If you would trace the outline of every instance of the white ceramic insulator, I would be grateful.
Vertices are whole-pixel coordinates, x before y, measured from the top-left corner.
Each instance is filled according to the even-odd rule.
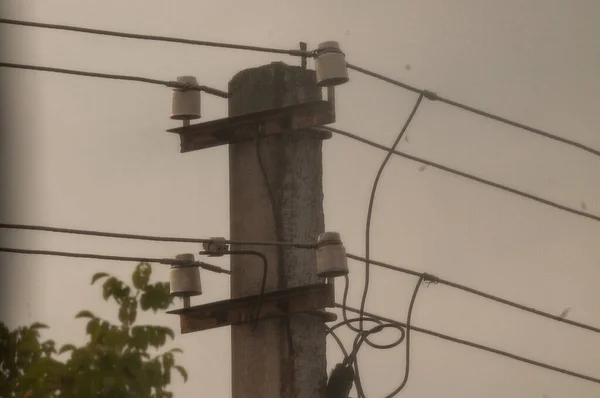
[[[171,119],[180,120],[189,120],[201,118],[201,106],[200,91],[194,90],[185,90],[174,87],[173,92]],[[196,78],[192,76],[181,76],[177,78],[177,82],[185,84],[198,85]]]
[[[346,64],[345,55],[340,49],[339,43],[336,41],[329,41],[321,43],[318,47],[318,54],[315,58],[315,67],[317,83],[318,86],[335,86],[343,84],[349,81],[348,72]]]
[[[341,241],[339,232],[327,232],[320,235],[318,239],[317,258],[317,272],[318,276],[328,278],[342,276],[348,274],[348,267],[345,247]]]
[[[194,254],[181,254],[174,257],[177,260],[190,262],[190,265],[173,265],[170,271],[170,294],[173,296],[186,296],[188,297],[202,294],[201,283],[199,268],[195,265],[191,265],[195,261]]]

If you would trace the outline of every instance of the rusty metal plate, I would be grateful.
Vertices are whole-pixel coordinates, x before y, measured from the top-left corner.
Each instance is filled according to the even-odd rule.
[[[182,153],[223,145],[249,140],[256,138],[259,131],[264,136],[279,134],[295,130],[306,130],[335,122],[334,106],[329,101],[315,101],[296,105],[258,112],[187,126],[166,130],[180,136]],[[317,138],[324,139],[331,138],[331,133],[323,131],[313,131]]]
[[[253,295],[244,297],[220,301],[207,304],[169,311],[166,313],[180,315],[181,330],[183,334],[225,326],[252,322],[256,313],[259,295]],[[333,284],[314,284],[289,289],[269,292],[264,294],[262,304],[258,318],[260,319],[284,316],[295,313],[305,312],[309,313],[335,306]]]

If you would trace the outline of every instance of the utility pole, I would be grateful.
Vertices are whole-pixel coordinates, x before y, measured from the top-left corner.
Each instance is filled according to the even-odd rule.
[[[314,241],[324,228],[322,172],[322,140],[315,131],[290,131],[283,134],[229,144],[230,201],[230,236],[232,240],[293,241]],[[285,317],[260,320],[253,331],[252,323],[233,325],[231,329],[232,347],[232,398],[324,398],[327,373],[326,360],[326,336],[322,318],[307,314],[293,314]],[[229,84],[229,117],[307,102],[321,100],[321,90],[317,85],[314,71],[281,63],[273,63],[263,66],[244,70],[233,77]],[[282,289],[323,282],[317,275],[315,251],[290,247],[238,246],[234,249],[255,250],[263,252],[268,258],[267,291]],[[235,298],[259,293],[261,274],[260,260],[245,256],[231,257],[231,297]],[[268,180],[266,181],[260,166],[258,152]]]

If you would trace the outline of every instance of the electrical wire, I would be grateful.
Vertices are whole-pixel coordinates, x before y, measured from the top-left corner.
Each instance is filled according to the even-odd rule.
[[[339,327],[343,325],[349,326],[353,322],[361,322],[365,321],[376,322],[375,326],[367,330],[361,329],[355,337],[352,352],[348,355],[344,349],[345,358],[341,365],[346,366],[353,366],[355,377],[355,387],[360,398],[366,398],[360,378],[360,371],[357,357],[363,343],[367,342],[369,337],[382,331],[387,328],[392,328],[400,331],[400,337],[391,343],[387,344],[378,344],[372,343],[371,346],[380,349],[390,349],[396,347],[405,341],[406,355],[404,378],[399,386],[384,397],[391,398],[397,395],[406,385],[408,381],[410,369],[410,328],[413,310],[416,299],[421,283],[428,279],[426,274],[420,277],[416,285],[412,295],[408,311],[406,323],[406,329],[393,323],[383,323],[379,320],[373,317],[365,318],[362,316],[352,319],[346,319],[330,328],[332,332]]]
[[[262,253],[257,251],[251,250],[235,250],[231,251],[225,251],[217,253],[219,256],[224,255],[228,255],[232,256],[237,255],[249,255],[259,257],[262,261],[262,266],[263,270],[259,298],[257,307],[256,312],[253,323],[253,330],[255,329],[258,322],[262,306],[264,294],[265,294],[267,277],[268,267],[268,261],[266,256]],[[215,253],[210,251],[202,251],[198,253],[201,255],[215,255]]]
[[[198,267],[212,272],[219,273],[223,273],[229,275],[231,275],[231,271],[215,265],[210,264],[203,262],[197,262]]]
[[[600,216],[574,209],[546,199],[488,180],[458,170],[444,165],[396,150],[392,150],[392,153],[396,155],[455,175],[489,186],[535,201],[566,212],[584,217],[596,221],[600,221]],[[385,151],[390,151],[390,148],[346,131],[323,125],[320,129],[335,133]]]
[[[89,230],[64,228],[36,225],[15,224],[5,223],[0,223],[0,228],[5,229],[28,230],[49,232],[78,235],[102,237],[137,240],[163,242],[192,243],[204,244],[207,243],[213,243],[215,239],[207,238],[186,238],[133,234],[117,233]],[[292,247],[306,249],[313,249],[317,247],[317,242],[280,242],[258,241],[234,240],[225,240],[220,242],[225,244],[238,245],[263,246],[275,246]]]
[[[333,337],[341,351],[344,357],[346,360],[349,356],[348,352],[345,348],[340,338],[335,332],[335,328],[334,327],[330,327],[326,324],[324,322],[324,326],[327,334],[329,334]],[[341,326],[345,324],[345,322],[341,322],[336,326]],[[357,319],[359,318],[354,318]]]
[[[370,254],[370,246],[371,224],[373,209],[377,188],[382,174],[394,151],[400,142],[416,113],[420,105],[423,98],[423,94],[420,94],[410,114],[393,144],[379,168],[372,186],[368,206],[365,233],[365,254],[366,258],[365,269],[365,279],[360,307],[362,312],[365,308],[370,282],[370,266],[369,262]],[[363,331],[363,324],[361,320],[359,323],[359,328]]]
[[[600,384],[600,379],[554,366],[496,349],[469,341],[457,338],[414,326],[410,324],[408,330],[413,330],[418,332],[431,335],[439,338],[493,353],[536,366],[568,375]],[[115,256],[53,251],[20,249],[0,247],[0,252],[4,252],[22,254],[45,255],[66,257],[85,258],[115,261],[138,262],[145,262],[176,265],[190,265],[190,261],[161,258],[131,257]],[[365,311],[364,316],[395,324],[402,327],[408,327],[404,323],[388,318],[376,315]],[[335,306],[347,311],[359,314],[360,310],[344,305],[335,303]],[[204,263],[194,262],[193,265],[199,265]]]
[[[559,322],[573,326],[600,334],[600,328],[574,321],[518,303],[506,299],[457,283],[425,273],[419,272],[412,270],[377,261],[369,260],[370,264],[395,271],[419,277],[425,276],[433,283],[444,285],[494,301],[499,303],[537,315]],[[359,261],[366,264],[367,260],[366,258],[347,253],[348,258]]]
[[[23,249],[0,247],[0,252],[20,254],[43,255],[76,258],[83,258],[101,260],[129,262],[142,262],[163,264],[167,265],[192,266],[197,266],[209,270],[222,273],[228,273],[226,269],[215,270],[221,267],[219,267],[204,263],[165,258],[132,257],[124,256],[102,255],[98,254],[80,253],[55,251]]]
[[[600,151],[591,147],[575,141],[567,139],[527,125],[475,108],[462,103],[445,98],[427,90],[423,90],[398,81],[352,64],[347,63],[348,68],[407,90],[424,95],[428,99],[434,101],[439,101],[460,109],[509,125],[546,138],[583,150],[596,156],[600,156]]]
[[[223,91],[203,85],[194,85],[173,81],[160,80],[136,76],[121,75],[100,73],[50,67],[29,65],[12,63],[0,62],[0,67],[40,71],[57,73],[89,77],[140,82],[158,85],[185,90],[199,91],[214,95],[223,98],[228,98],[229,94]]]
[[[23,230],[31,230],[70,234],[85,235],[114,238],[133,239],[148,241],[159,241],[189,243],[210,243],[215,241],[211,239],[204,239],[138,235],[115,233],[97,231],[74,229],[69,229],[35,225],[11,224],[1,223],[0,228]],[[600,334],[600,328],[574,321],[551,314],[486,293],[445,279],[437,278],[439,283],[465,291],[500,303],[545,317],[553,320],[595,332]],[[271,242],[227,240],[223,243],[243,245],[248,245],[287,246],[287,245],[304,248],[316,247],[316,243]],[[424,274],[424,273],[383,262],[369,259],[369,264],[418,277]],[[200,263],[200,267],[209,271],[220,273],[231,274],[231,271],[220,267],[204,263]],[[347,257],[354,260],[366,263],[366,258],[348,253]],[[349,289],[345,288],[343,301],[346,302]],[[356,328],[355,332],[360,331]]]
[[[276,237],[277,241],[283,241],[282,226],[281,221],[278,215],[281,214],[278,204],[275,197],[275,192],[269,179],[261,152],[262,131],[262,127],[258,127],[256,131],[256,145],[255,145],[257,161],[267,190],[270,202]],[[279,278],[278,283],[282,288],[287,279],[284,264],[284,247],[280,245],[277,247],[278,265],[278,274]],[[291,324],[289,317],[285,317],[282,321],[284,323],[286,332],[288,349],[291,358],[295,357],[295,345],[293,340],[293,336]]]
[[[70,31],[83,33],[110,36],[124,38],[164,42],[203,46],[233,49],[281,54],[304,57],[310,57],[314,56],[314,52],[310,51],[294,50],[288,50],[264,47],[234,44],[218,42],[204,41],[162,36],[138,34],[104,30],[86,28],[68,25],[53,24],[0,18],[0,23],[12,25],[42,28],[49,29]]]
[[[541,362],[530,359],[514,354],[470,341],[461,339],[426,329],[410,325],[410,330],[415,331],[459,344],[489,352],[515,360],[525,363],[564,374],[581,379],[600,384],[600,379],[598,378],[571,371]],[[402,327],[408,327],[405,323],[381,316],[365,311],[364,313],[366,317],[375,318],[385,322],[392,323]],[[347,311],[359,314],[361,310],[335,303],[336,308],[341,308],[345,307]]]
[[[293,49],[289,50],[255,46],[242,45],[218,42],[204,41],[170,37],[129,33],[80,27],[68,25],[52,24],[0,18],[0,23],[21,26],[70,31],[82,33],[146,40],[205,46],[272,53],[282,54],[306,58],[316,56],[316,51],[297,50]],[[600,151],[580,143],[511,120],[440,96],[430,91],[417,88],[352,64],[347,63],[348,68],[413,92],[418,93],[433,101],[439,101],[466,111],[539,135],[588,152],[600,157]]]
[[[138,235],[115,233],[97,231],[74,229],[69,229],[45,226],[34,225],[12,224],[0,223],[0,228],[23,230],[29,230],[71,234],[96,236],[113,238],[134,239],[148,241],[159,241],[189,243],[210,243],[215,241],[211,239],[204,239]],[[567,319],[498,297],[489,294],[442,278],[437,278],[439,283],[465,291],[500,303],[545,317],[550,319],[598,333],[600,333],[600,328]],[[316,247],[316,243],[271,242],[227,240],[223,243],[241,245],[292,246],[304,248]],[[421,272],[379,261],[369,259],[369,264],[418,277],[425,274]],[[205,263],[201,263],[200,267],[207,270],[220,273],[231,274],[231,271]],[[349,253],[348,252],[347,257],[354,260],[366,263],[366,258]],[[343,302],[346,302],[348,293],[347,284],[345,285]],[[357,328],[355,332],[360,331]]]

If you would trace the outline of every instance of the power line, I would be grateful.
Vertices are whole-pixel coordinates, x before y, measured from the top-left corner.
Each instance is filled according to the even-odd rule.
[[[416,271],[382,262],[372,260],[368,260],[370,264],[418,277],[428,276],[428,281],[441,284],[463,291],[515,308],[544,317],[556,321],[591,331],[600,334],[600,328],[574,321],[527,306],[503,298],[457,283],[425,273]],[[366,264],[367,258],[362,257],[351,254],[347,254],[348,258],[362,262]]]
[[[4,223],[0,223],[0,228],[6,229],[27,230],[41,231],[59,233],[92,236],[113,238],[139,240],[146,241],[166,242],[187,243],[196,243],[200,244],[209,243],[213,243],[215,239],[205,238],[187,238],[160,236],[156,236],[133,234],[117,233],[89,230],[62,228],[37,225],[12,224]],[[317,247],[317,242],[280,242],[258,241],[225,240],[220,243],[235,245],[274,246],[293,247],[307,249],[313,249]]]
[[[135,76],[108,74],[75,70],[29,65],[12,63],[0,62],[0,67],[30,70],[40,71],[82,76],[89,77],[119,80],[140,82],[164,86],[186,90],[191,90],[204,92],[223,98],[228,98],[229,94],[223,91],[203,85],[191,85],[174,81],[167,81]]]
[[[6,229],[29,230],[102,237],[151,241],[185,243],[211,243],[215,241],[211,239],[170,237],[117,233],[98,231],[62,228],[34,225],[12,224],[0,223],[0,228]],[[439,282],[448,286],[453,287],[517,308],[561,322],[599,333],[600,329],[595,327],[563,318],[494,296],[463,285],[436,277]],[[240,245],[273,246],[287,246],[303,248],[313,248],[317,246],[316,242],[272,242],[250,241],[237,241],[227,240],[223,243]],[[370,264],[418,277],[426,274],[420,272],[379,261],[369,259]],[[366,263],[366,258],[349,253],[347,257],[354,260]],[[217,272],[230,274],[230,271],[222,269],[216,266],[211,266],[221,270],[210,269],[211,265],[203,264],[209,266],[205,268]]]
[[[203,46],[244,50],[281,54],[304,57],[313,57],[315,52],[299,50],[288,50],[264,47],[234,44],[218,42],[204,41],[179,38],[162,36],[138,34],[104,30],[86,28],[68,25],[52,24],[8,19],[0,18],[0,23],[21,26],[33,27],[49,29],[70,31],[84,33],[134,39],[185,44]]]
[[[66,25],[42,23],[0,18],[0,23],[21,26],[70,31],[82,33],[155,41],[167,42],[214,47],[244,50],[282,54],[306,58],[315,56],[315,51],[311,51],[291,49],[290,50],[216,42],[195,40],[162,36],[138,34],[88,28]],[[444,103],[521,129],[583,150],[600,157],[600,151],[583,144],[511,120],[440,96],[433,92],[417,88],[352,64],[347,63],[348,68],[410,91],[421,94],[428,99]]]
[[[382,75],[354,65],[347,63],[348,68],[391,84],[413,92],[421,94],[430,100],[443,102],[449,105],[490,119],[521,129],[570,146],[578,148],[592,154],[600,157],[600,151],[581,143],[561,137],[533,127],[481,110],[453,100],[442,97],[433,92],[417,88]]]
[[[426,334],[456,343],[468,346],[499,355],[522,362],[578,378],[600,384],[600,379],[582,374],[530,359],[514,354],[469,341],[461,339],[426,329],[410,325],[411,330]],[[384,322],[388,322],[406,328],[406,324],[389,318],[373,314],[365,311],[364,314],[368,317],[378,319]],[[335,306],[357,314],[359,314],[361,310],[335,303]]]
[[[365,307],[370,283],[370,266],[369,262],[370,254],[370,246],[371,224],[373,210],[376,193],[379,182],[384,170],[400,141],[414,117],[420,105],[423,98],[423,94],[420,94],[410,114],[393,144],[383,161],[378,170],[372,187],[368,206],[365,233],[365,254],[366,258],[365,267],[365,279],[361,301],[360,309],[363,311]],[[359,321],[359,327],[362,331],[363,328],[363,322]],[[364,316],[361,312],[360,317]]]
[[[232,251],[226,250],[228,251],[219,252],[218,255],[228,255],[232,256],[239,255],[248,255],[255,256],[260,258],[262,262],[262,279],[258,303],[255,316],[253,323],[253,330],[256,328],[259,318],[262,307],[262,304],[266,288],[267,277],[268,269],[268,261],[266,255],[260,252],[252,250],[238,250]],[[202,251],[198,254],[203,255],[214,255],[215,253],[211,251]],[[231,272],[228,273],[231,275]]]
[[[149,262],[173,265],[189,265],[189,261],[163,258],[129,257],[78,253],[37,250],[20,249],[0,247],[0,252],[24,254],[45,255],[65,257],[85,258],[102,260],[136,262]],[[565,374],[597,383],[600,383],[600,379],[567,370],[529,359],[513,354],[468,341],[463,340],[425,329],[409,325],[411,330],[413,330],[457,343],[470,346],[537,366]],[[404,327],[408,327],[404,323],[370,313],[365,311],[364,314],[368,317],[377,319]],[[336,303],[336,307],[341,308],[347,311],[359,314],[362,311]],[[194,265],[200,265],[203,263],[194,262]],[[222,271],[228,273],[226,269]]]
[[[424,281],[425,277],[421,276],[417,282],[412,294],[407,316],[405,335],[405,370],[403,379],[400,385],[393,391],[385,396],[387,398],[391,398],[397,395],[406,385],[408,381],[410,370],[410,342],[411,320],[417,295],[422,282]],[[362,344],[368,339],[369,335],[376,333],[387,327],[397,327],[399,326],[393,323],[387,323],[389,324],[378,325],[368,331],[363,332],[358,335],[355,344],[353,352],[349,357],[353,358],[355,365],[355,372],[357,376],[356,381],[357,390],[362,398],[365,398],[364,390],[360,381],[357,358],[358,351],[359,351]],[[386,349],[392,348],[394,346],[401,343],[403,339],[386,346],[380,346],[381,348]],[[361,308],[360,313],[360,322],[362,322],[362,317],[364,313],[364,308]]]
[[[47,226],[15,224],[0,223],[0,228],[6,229],[29,230],[80,235],[148,241],[166,242],[179,243],[213,243],[214,239],[189,238],[128,234],[99,231],[51,227]],[[436,277],[439,282],[448,286],[456,288],[517,308],[561,322],[592,331],[600,333],[600,328],[595,327],[563,318],[494,296],[488,294],[466,286]],[[223,243],[229,244],[244,245],[269,246],[287,246],[307,249],[316,248],[317,242],[273,242],[251,241],[237,241],[227,240]],[[379,261],[369,259],[369,263],[376,266],[418,277],[427,274],[420,272]],[[211,269],[209,264],[203,263],[205,269],[223,273],[231,274],[229,270],[222,269],[216,266]],[[348,253],[347,257],[354,260],[366,263],[366,258]]]
[[[503,190],[528,199],[574,214],[596,221],[600,221],[600,216],[595,215],[571,208],[549,200],[495,182],[478,177],[438,163],[421,158],[396,150],[392,150],[393,154],[419,163],[424,164],[449,173],[460,176],[479,183]],[[320,128],[355,140],[379,149],[386,151],[390,151],[392,149],[385,146],[351,133],[335,128],[324,126]]]
[[[0,252],[20,254],[42,255],[75,258],[81,258],[112,261],[156,263],[166,265],[192,265],[210,271],[217,273],[231,274],[231,271],[228,270],[221,267],[203,262],[193,262],[182,260],[163,258],[134,257],[105,255],[84,253],[62,252],[57,251],[37,250],[10,248],[0,247]]]

